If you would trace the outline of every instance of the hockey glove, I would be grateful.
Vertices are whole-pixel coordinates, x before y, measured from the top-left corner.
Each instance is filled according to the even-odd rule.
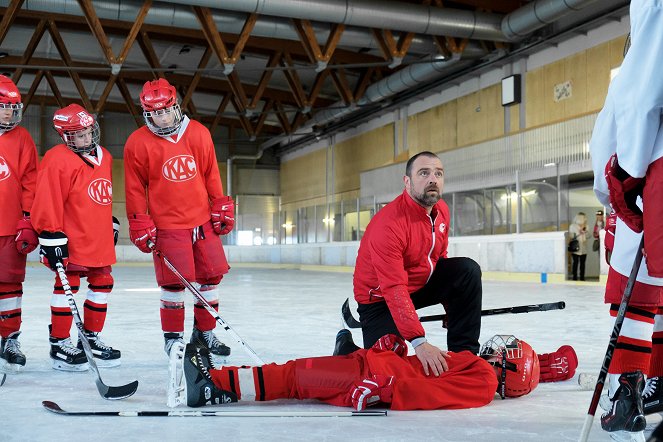
[[[616,224],[617,216],[614,211],[609,214],[606,220],[605,235],[605,258],[607,263],[610,264],[610,260],[612,251],[614,247]]]
[[[235,218],[234,219],[235,205],[234,200],[229,196],[224,196],[214,200],[212,203],[211,214],[211,219],[215,233],[219,235],[226,235],[233,229]]]
[[[404,340],[400,337],[394,334],[387,334],[378,339],[372,347],[373,350],[384,351],[392,351],[400,357],[406,357],[408,351],[407,346]]]
[[[633,178],[619,166],[616,154],[613,154],[606,165],[605,172],[605,178],[607,182],[610,194],[610,201],[613,208],[616,213],[630,229],[638,233],[643,231],[643,215],[641,209],[636,205],[637,197],[642,195],[644,186],[645,178]]]
[[[118,219],[114,216],[112,217],[113,225],[114,245],[117,245],[118,240],[119,236],[120,223]]]
[[[358,411],[363,411],[366,407],[374,405],[380,402],[390,404],[392,400],[393,392],[393,376],[374,375],[369,378],[365,379],[354,388],[351,394],[352,403],[354,408]]]
[[[68,240],[67,236],[62,232],[50,232],[44,231],[39,235],[40,253],[40,261],[46,266],[56,272],[56,264],[60,261],[66,269],[68,259],[68,248],[67,244]]]
[[[151,251],[147,244],[149,241],[155,244],[157,236],[157,230],[151,217],[146,214],[136,214],[129,217],[129,230],[130,240],[144,253],[151,253]]]
[[[29,216],[26,215],[17,222],[17,232],[15,240],[17,251],[22,254],[26,255],[35,250],[39,242],[37,234],[32,225]]]
[[[540,382],[554,382],[566,380],[572,378],[575,373],[578,363],[577,355],[572,347],[568,345],[563,345],[556,352],[552,353],[538,355],[540,367]]]

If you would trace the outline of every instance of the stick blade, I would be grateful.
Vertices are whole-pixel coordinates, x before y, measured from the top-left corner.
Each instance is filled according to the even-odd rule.
[[[42,404],[45,409],[51,412],[59,414],[66,414],[66,413],[59,405],[54,402],[50,401],[42,401]]]
[[[120,386],[111,386],[105,385],[99,378],[96,383],[100,394],[104,399],[111,400],[118,400],[126,398],[132,396],[136,391],[138,387],[138,381],[134,381],[128,384]]]
[[[1,386],[5,383],[6,377],[7,377],[5,373],[0,373],[1,376],[0,381],[0,386]]]
[[[349,328],[361,328],[361,323],[354,318],[350,309],[349,304],[349,298],[347,297],[341,308],[343,319]]]

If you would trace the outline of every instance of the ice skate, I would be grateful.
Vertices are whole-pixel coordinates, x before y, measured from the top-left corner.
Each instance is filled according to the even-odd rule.
[[[612,405],[610,410],[601,416],[601,425],[604,430],[609,432],[612,439],[618,441],[622,441],[645,442],[644,431],[646,426],[646,422],[643,411],[643,402],[642,395],[645,383],[643,374],[638,371],[621,374],[618,379],[618,386],[612,398]]]
[[[18,336],[20,335],[20,331],[16,331],[5,338],[2,338],[0,342],[0,372],[7,373],[18,373],[21,368],[26,365],[26,358],[20,349],[20,344],[18,341]]]
[[[659,413],[663,411],[663,384],[662,386],[663,379],[657,377],[653,377],[646,380],[646,382],[642,396],[643,400],[643,406],[644,414],[646,415],[654,413]]]
[[[190,343],[194,344],[202,348],[206,348],[212,355],[225,357],[230,355],[231,349],[219,340],[215,335],[212,330],[206,331],[202,331],[194,327],[190,340]]]
[[[183,365],[184,362],[185,346],[184,342],[175,340],[172,344],[169,353],[169,378],[167,398],[167,406],[173,408],[182,405],[186,405],[186,392]]]
[[[179,343],[184,344],[183,333],[169,332],[164,332],[164,350],[166,353],[166,355],[170,357],[170,352],[172,348],[175,343]]]
[[[207,405],[232,403],[238,401],[236,394],[217,388],[213,382],[209,372],[205,365],[204,358],[193,344],[188,344],[186,347],[183,364],[183,369],[185,381],[185,388],[186,404],[191,407],[197,407]]]
[[[50,337],[49,339],[51,347],[50,352],[50,356],[52,360],[52,367],[56,370],[77,372],[89,370],[89,365],[85,353],[73,345],[69,337],[61,339]]]
[[[121,352],[107,345],[99,338],[98,333],[85,331],[85,335],[90,345],[97,366],[106,368],[115,367],[120,365]],[[81,340],[79,339],[77,347],[78,349],[83,350],[83,345]]]

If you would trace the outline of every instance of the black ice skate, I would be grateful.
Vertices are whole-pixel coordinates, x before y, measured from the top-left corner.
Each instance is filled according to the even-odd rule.
[[[347,355],[359,349],[360,349],[353,341],[352,335],[349,329],[342,329],[337,333],[335,347],[333,353],[334,356],[341,355]]]
[[[85,331],[85,335],[90,345],[97,366],[106,368],[119,366],[121,363],[120,359],[121,357],[121,352],[107,345],[99,338],[98,333],[94,332]],[[79,339],[77,347],[79,350],[83,351],[83,345],[81,340]]]
[[[24,367],[26,363],[26,358],[20,349],[20,345],[18,341],[18,337],[21,332],[17,331],[4,338],[2,338],[0,342],[0,372],[11,373],[17,373],[23,365]]]
[[[79,371],[85,371],[89,369],[89,365],[84,352],[73,345],[69,337],[62,339],[52,337],[48,337],[51,345],[50,356],[52,360],[52,367],[57,370],[78,372]]]
[[[663,410],[663,378],[653,377],[646,380],[645,387],[642,395],[643,401],[643,407],[645,415],[662,412]]]
[[[194,327],[191,337],[190,343],[206,349],[213,355],[220,356],[229,356],[231,352],[231,349],[219,340],[215,335],[212,330],[206,331],[201,331]]]
[[[170,353],[172,348],[175,343],[180,343],[184,345],[183,333],[171,332],[164,332],[164,349],[168,357],[170,357]]]
[[[191,407],[197,407],[207,405],[232,403],[238,401],[237,395],[229,391],[222,390],[215,386],[208,370],[205,365],[204,357],[199,352],[194,344],[188,344],[186,347],[183,362],[183,367],[185,382],[185,386],[186,404]]]
[[[644,430],[646,426],[646,422],[643,411],[643,402],[642,395],[645,383],[643,374],[638,371],[621,374],[619,378],[619,385],[612,399],[612,409],[601,416],[601,425],[604,430],[611,433],[611,438],[616,440],[633,441],[644,441]]]

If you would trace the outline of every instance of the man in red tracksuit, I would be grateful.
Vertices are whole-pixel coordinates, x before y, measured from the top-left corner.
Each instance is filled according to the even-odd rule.
[[[71,104],[54,112],[53,125],[64,142],[49,149],[41,162],[32,210],[32,221],[39,235],[41,261],[55,272],[58,261],[63,264],[73,293],[78,293],[81,278],[87,277],[88,289],[84,305],[84,332],[92,350],[97,365],[101,367],[115,367],[121,364],[121,352],[103,342],[99,335],[105,324],[109,296],[114,284],[111,266],[116,262],[115,245],[119,224],[112,214],[112,158],[110,152],[99,145],[100,135],[99,125],[93,115],[77,104]],[[50,353],[53,369],[67,371],[86,371],[89,367],[81,340],[75,347],[70,338],[73,316],[60,279],[57,272],[50,304],[51,320],[49,327]]]
[[[127,140],[124,151],[126,206],[131,241],[144,253],[150,253],[152,243],[158,248],[187,280],[199,283],[201,294],[214,309],[218,309],[219,299],[218,285],[229,268],[219,235],[230,233],[234,224],[234,203],[231,197],[224,195],[213,142],[209,131],[202,124],[183,115],[178,102],[175,88],[164,79],[145,82],[140,98],[146,125],[133,132]],[[154,254],[153,258],[157,282],[161,289],[161,323],[167,355],[174,342],[183,342],[185,311],[185,288],[180,279],[167,268],[161,258]],[[199,300],[194,299],[194,324],[191,341],[207,348],[216,356],[229,356],[230,348],[218,340],[213,332],[216,322]]]
[[[2,201],[2,214],[0,220],[0,371],[17,372],[26,364],[26,358],[21,350],[18,340],[21,325],[23,284],[25,277],[26,255],[35,249],[38,243],[37,237],[30,220],[30,212],[34,196],[37,173],[37,153],[33,139],[25,128],[18,126],[22,118],[22,107],[21,96],[15,84],[7,77],[0,75],[0,201]]]
[[[448,315],[447,347],[449,351],[457,353],[467,351],[476,355],[479,350],[482,290],[480,266],[466,257],[447,258],[448,235],[450,220],[448,205],[441,199],[444,181],[444,172],[441,160],[432,152],[421,152],[408,160],[404,179],[405,189],[403,193],[377,213],[370,222],[360,244],[354,275],[354,293],[358,306],[365,348],[370,348],[383,335],[392,333],[402,337],[411,343],[426,375],[433,374],[437,377],[449,369],[449,354],[426,340],[424,331],[415,309],[442,303]]]

